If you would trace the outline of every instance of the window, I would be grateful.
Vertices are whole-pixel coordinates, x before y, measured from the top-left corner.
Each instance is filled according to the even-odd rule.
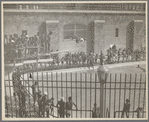
[[[115,30],[115,37],[118,37],[119,33],[119,29],[117,27]]]
[[[64,39],[75,39],[82,38],[86,38],[86,26],[81,24],[67,24],[69,25],[65,25],[64,28]]]

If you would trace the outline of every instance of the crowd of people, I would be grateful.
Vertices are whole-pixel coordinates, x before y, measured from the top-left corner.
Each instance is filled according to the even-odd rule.
[[[28,55],[30,55],[30,56],[40,52],[41,53],[46,53],[50,51],[49,44],[50,46],[50,35],[52,34],[48,34],[47,37],[42,36],[41,37],[39,32],[38,31],[36,35],[30,37],[24,32],[22,32],[22,33],[19,37],[18,34],[8,35],[4,35],[4,48],[5,62],[7,63],[11,63],[15,62],[15,59],[23,59]],[[37,49],[37,48],[39,48],[38,52]],[[21,60],[17,60],[19,61]]]
[[[115,63],[132,61],[136,61],[145,59],[146,53],[146,49],[142,47],[141,51],[137,49],[133,51],[129,48],[125,49],[126,48],[122,49],[121,48],[117,49],[116,45],[112,45],[114,46],[108,49],[106,54],[104,54],[101,52],[98,54],[94,54],[96,53],[92,52],[89,54],[84,53],[86,52],[81,52],[73,53],[73,54],[70,52],[61,58],[59,58],[58,54],[51,55],[51,59],[52,57],[54,59],[53,63],[56,64],[62,64],[66,63],[67,65],[76,64],[85,64],[85,63],[93,65],[92,64],[92,63],[95,64],[99,62],[103,59],[103,61],[110,64],[111,63]],[[50,38],[51,33],[49,33],[47,38],[40,36],[39,32],[35,35],[31,37],[30,37],[25,33],[21,32],[23,33],[19,36],[17,34],[6,36],[8,35],[4,35],[4,47],[5,63],[11,63],[15,61],[15,59],[25,59],[26,56],[31,57],[37,58],[37,56],[32,56],[33,54],[42,53],[44,56],[44,53],[48,52],[49,53],[53,51],[49,49],[50,45],[49,46],[50,42],[48,44],[44,43],[49,41],[46,40],[50,40]],[[101,57],[102,54],[102,59]],[[38,49],[39,47],[39,51]]]
[[[47,92],[44,92],[42,95],[42,93],[39,89],[38,85],[38,81],[37,83],[36,81],[34,85],[32,85],[33,95],[34,100],[34,104],[36,107],[37,108],[36,111],[38,111],[38,116],[41,117],[49,117],[50,113],[53,115],[54,115],[54,107],[59,108],[57,109],[58,115],[57,117],[63,118],[67,117],[65,118],[69,118],[71,117],[71,113],[73,106],[73,104],[76,108],[77,111],[78,109],[76,105],[72,100],[72,98],[73,97],[69,96],[67,101],[65,103],[64,98],[65,97],[61,97],[59,101],[58,101],[56,105],[54,103],[54,99],[53,97],[49,99]]]
[[[87,63],[87,66],[92,66],[102,62],[104,63],[108,63],[108,64],[124,62],[134,61],[145,60],[146,53],[145,50],[147,49],[143,48],[140,52],[138,49],[133,51],[132,52],[129,48],[127,49],[122,49],[124,50],[120,49],[122,48],[116,49],[116,47],[114,48],[110,48],[107,50],[107,54],[104,55],[102,52],[102,50],[100,54],[91,53],[87,54],[84,53],[86,52],[80,52],[72,54],[73,53],[69,53],[64,56],[60,59],[59,60],[58,55],[51,57],[55,60],[53,60],[53,64],[57,64],[58,65],[62,64],[71,65],[82,64],[80,65],[85,66]]]
[[[26,33],[22,33],[19,37],[17,34],[6,36],[8,35],[4,35],[4,49],[5,61],[6,63],[10,63],[14,62],[14,59],[18,58],[22,58],[22,56],[25,56],[25,52],[26,53],[24,49],[26,46],[26,48],[33,47],[37,47],[39,43],[39,34],[37,33],[38,34],[32,37],[29,37]],[[36,49],[32,49],[30,53],[31,54],[35,53],[36,51]]]
[[[56,105],[54,103],[54,98],[49,98],[48,93],[46,92],[43,93],[39,88],[38,82],[36,82],[31,86],[32,90],[32,94],[27,93],[25,88],[22,83],[20,77],[21,79],[21,75],[16,72],[14,72],[12,76],[13,81],[14,95],[18,100],[19,104],[19,117],[25,117],[30,116],[26,113],[30,113],[27,110],[27,98],[29,95],[30,99],[30,103],[28,104],[32,104],[32,108],[36,108],[34,110],[37,114],[38,115],[33,117],[50,117],[50,113],[52,115],[54,115],[54,107],[58,108],[57,109],[58,114],[57,117],[64,118],[70,118],[71,116],[71,112],[74,106],[75,106],[77,111],[78,109],[76,105],[72,100],[72,98],[73,97],[69,96],[67,101],[65,103],[64,98],[65,97],[61,97],[59,101],[58,101]],[[33,98],[33,101],[31,102],[32,99],[30,98]]]

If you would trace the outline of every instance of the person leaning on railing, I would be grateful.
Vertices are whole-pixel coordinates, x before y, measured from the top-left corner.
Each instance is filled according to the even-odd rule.
[[[78,110],[77,105],[72,101],[72,97],[69,97],[67,102],[66,103],[66,117],[69,118],[71,117],[71,113],[73,105],[77,108],[75,109]]]

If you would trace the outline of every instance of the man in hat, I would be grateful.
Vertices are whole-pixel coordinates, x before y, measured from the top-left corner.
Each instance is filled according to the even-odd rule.
[[[64,101],[64,97],[62,97],[61,96],[60,101],[59,100],[56,106],[58,107],[58,113],[60,117],[60,118],[64,118],[65,112],[65,106],[66,106]]]
[[[72,100],[72,97],[69,97],[67,102],[66,103],[66,117],[69,118],[70,118],[73,105],[77,108],[75,109],[78,110],[77,106],[76,105]]]

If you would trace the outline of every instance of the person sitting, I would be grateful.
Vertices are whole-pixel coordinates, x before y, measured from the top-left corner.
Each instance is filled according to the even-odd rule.
[[[139,107],[134,111],[137,112],[137,118],[141,118],[141,114],[143,109],[140,107]]]

